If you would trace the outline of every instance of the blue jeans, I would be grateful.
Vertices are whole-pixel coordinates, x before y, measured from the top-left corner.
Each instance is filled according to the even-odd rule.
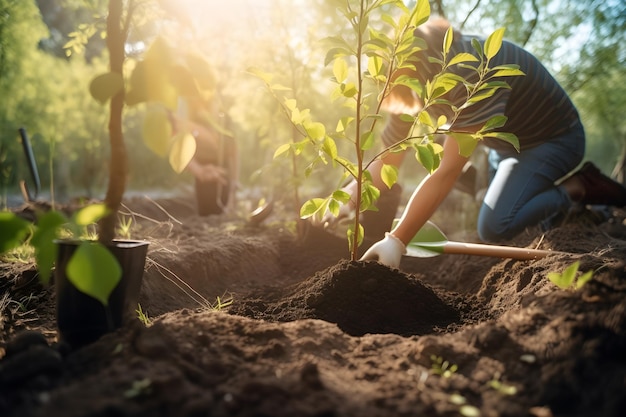
[[[555,185],[556,181],[568,174],[581,163],[585,150],[585,136],[582,124],[578,123],[566,133],[537,146],[518,153],[514,150],[510,152],[490,150],[489,158],[491,181],[480,210],[478,218],[478,233],[481,240],[488,242],[497,242],[513,238],[527,227],[542,224],[547,225],[552,218],[568,210],[573,205],[568,195],[562,187]]]

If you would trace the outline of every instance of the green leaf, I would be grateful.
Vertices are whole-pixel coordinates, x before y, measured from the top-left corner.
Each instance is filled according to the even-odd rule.
[[[554,272],[548,272],[548,279],[560,288],[565,289],[569,288],[573,284],[579,265],[579,261],[576,261],[565,269],[562,273]]]
[[[45,284],[49,281],[53,265],[57,258],[58,248],[54,241],[57,237],[57,232],[60,226],[68,222],[68,220],[62,213],[55,211],[50,211],[38,216],[37,227],[31,239],[30,243],[35,249],[35,256],[40,277],[41,282]]]
[[[582,288],[586,283],[592,279],[593,275],[593,271],[589,271],[580,276],[576,282],[575,288],[578,289]]]
[[[349,246],[349,250],[352,251],[354,242],[354,228],[355,230],[354,224],[351,224],[348,228],[346,233],[347,233],[348,242]],[[361,245],[363,241],[364,234],[364,230],[363,226],[359,223],[358,225],[357,240],[357,247]]]
[[[348,74],[348,65],[344,59],[336,59],[333,65],[333,73],[336,82],[340,84],[344,82],[347,78]]]
[[[362,135],[360,143],[362,151],[366,151],[372,148],[376,142],[375,140],[375,136],[373,131],[369,131],[367,132],[366,132]]]
[[[345,204],[349,202],[351,198],[351,195],[345,191],[341,190],[337,190],[333,192],[332,197],[334,199],[339,202],[343,204]]]
[[[490,35],[487,39],[484,45],[484,54],[488,60],[494,57],[499,51],[501,47],[505,30],[505,28],[499,28]]]
[[[307,135],[311,138],[316,141],[320,140],[324,138],[326,134],[325,127],[322,123],[316,122],[310,122],[308,123],[304,123],[303,125],[306,131]]]
[[[115,256],[104,246],[97,242],[83,242],[78,247],[68,262],[66,269],[66,273],[69,281],[80,291],[98,300],[104,305],[108,305],[108,300],[110,295],[121,279],[122,275],[122,270]]]
[[[275,159],[282,155],[287,153],[291,148],[290,144],[282,144],[284,145],[279,146],[274,153],[273,158]]]
[[[419,80],[404,75],[399,77],[394,84],[397,85],[401,85],[405,86],[409,88],[416,93],[418,97],[422,97],[424,93],[424,86]]]
[[[427,111],[421,111],[418,116],[418,122],[427,127],[430,127],[433,131],[436,127],[435,124],[430,115]]]
[[[0,254],[19,246],[27,236],[30,228],[30,222],[27,221],[10,212],[0,212]]]
[[[481,101],[491,97],[495,94],[496,89],[490,89],[486,90],[483,90],[474,95],[467,100],[467,103],[474,104]]]
[[[337,133],[341,133],[345,132],[350,124],[354,121],[354,117],[343,117],[338,121],[337,125],[336,130]]]
[[[328,203],[328,212],[330,212],[336,218],[339,214],[340,209],[340,205],[338,201],[334,199],[330,199]]]
[[[318,198],[314,198],[309,200],[304,203],[300,210],[300,215],[301,219],[305,219],[309,218],[313,216],[317,213],[323,210],[325,211],[328,204],[328,199]]]
[[[327,51],[324,62],[324,64],[326,67],[329,63],[349,55],[352,53],[349,49],[341,47],[335,47],[337,48],[332,48]]]
[[[88,205],[77,211],[73,217],[74,223],[80,226],[86,226],[95,223],[107,215],[109,211],[106,205],[101,203]]]
[[[475,56],[469,53],[460,53],[456,55],[449,61],[448,66],[456,65],[456,64],[468,62],[477,62],[478,60]]]
[[[525,74],[524,72],[518,69],[500,69],[496,71],[495,70],[491,76],[496,77],[518,76],[524,76]]]
[[[160,103],[172,110],[176,109],[178,104],[178,93],[175,87],[171,82],[169,72],[169,65],[162,63],[160,59],[146,59],[137,63],[129,78],[129,90],[125,97],[127,105],[134,105],[146,102],[153,102]]]
[[[470,157],[477,145],[479,140],[474,134],[450,132],[449,135],[453,137],[456,141],[458,145],[459,149],[459,154],[465,157]]]
[[[169,161],[170,165],[176,173],[181,173],[186,167],[192,159],[196,150],[196,142],[194,137],[189,133],[185,132],[181,132],[175,136],[173,142],[169,157]]]
[[[430,4],[429,0],[418,0],[416,5],[414,9],[415,13],[412,18],[410,22],[411,25],[416,27],[424,23],[429,19],[431,11]]]
[[[92,97],[102,104],[106,103],[110,99],[124,89],[124,84],[123,78],[120,73],[109,72],[95,77],[91,82],[89,86],[89,90]]]
[[[398,169],[396,166],[388,164],[384,164],[381,170],[380,174],[382,180],[389,189],[397,182],[398,174]]]
[[[478,53],[480,57],[484,57],[483,51],[480,43],[476,38],[472,38],[471,43],[474,50]]]
[[[446,32],[444,36],[443,45],[443,51],[446,55],[449,53],[451,46],[453,42],[453,28],[449,27]]]
[[[328,136],[326,136],[324,140],[324,143],[322,148],[323,150],[333,161],[334,162],[338,155],[338,151],[337,146],[334,140]]]
[[[350,82],[341,86],[343,96],[349,98],[353,97],[357,94],[358,90],[357,89],[356,84]]]
[[[370,56],[368,60],[368,72],[374,77],[382,74],[383,62],[383,61],[380,56],[374,55],[376,56]]]
[[[512,133],[502,132],[487,132],[489,133],[484,133],[484,137],[491,137],[499,139],[509,143],[514,146],[515,149],[520,153],[520,149],[519,140],[516,135]]]
[[[503,127],[508,119],[506,116],[501,115],[497,115],[490,118],[480,130],[480,132],[485,132],[502,127]]]
[[[416,152],[415,156],[417,160],[428,172],[432,174],[438,166],[438,159],[436,156],[432,147],[428,146],[428,144],[419,144],[415,146]]]
[[[361,199],[360,212],[370,209],[375,208],[374,204],[380,196],[380,190],[376,187],[369,181],[363,184],[363,189]]]
[[[458,83],[462,81],[459,77],[453,74],[449,73],[443,73],[436,76],[432,83],[427,90],[429,94],[428,95],[429,98],[434,99],[440,97],[444,95],[453,89]]]
[[[246,71],[247,73],[256,77],[260,79],[266,84],[270,84],[274,76],[273,74],[266,72],[265,72],[258,68],[254,67],[249,67]]]
[[[142,129],[142,138],[144,143],[149,149],[160,157],[164,157],[168,154],[172,138],[173,130],[168,116],[166,112],[162,110],[150,110],[145,114]]]

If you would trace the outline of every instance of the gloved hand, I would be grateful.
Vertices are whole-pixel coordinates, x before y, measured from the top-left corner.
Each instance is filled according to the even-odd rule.
[[[402,255],[406,254],[406,246],[401,240],[387,231],[384,238],[370,247],[361,258],[361,260],[375,260],[390,267],[397,268],[399,267]]]

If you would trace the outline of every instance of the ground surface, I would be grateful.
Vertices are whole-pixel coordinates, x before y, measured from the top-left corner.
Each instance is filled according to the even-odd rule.
[[[597,225],[592,216],[568,219],[562,226],[545,234],[530,230],[510,244],[565,252],[532,262],[461,255],[444,255],[429,259],[404,258],[399,271],[371,262],[349,262],[345,240],[312,229],[298,237],[288,228],[271,217],[258,227],[237,218],[195,216],[193,205],[171,200],[153,202],[137,199],[127,204],[141,227],[133,237],[151,240],[139,304],[151,322],[146,326],[138,319],[81,350],[69,351],[58,344],[54,316],[54,287],[42,288],[36,282],[31,264],[2,263],[0,341],[0,415],[5,416],[432,416],[626,416],[626,228],[624,211],[612,211],[612,218]],[[579,290],[561,290],[546,278],[548,272],[562,271],[578,259],[581,271],[594,270],[593,280]],[[216,305],[218,296],[221,303],[233,303],[217,312],[203,307],[204,300]]]

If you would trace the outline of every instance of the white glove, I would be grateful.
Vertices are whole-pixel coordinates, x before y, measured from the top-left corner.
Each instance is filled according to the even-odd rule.
[[[369,248],[361,258],[361,260],[375,260],[390,267],[397,268],[399,267],[402,255],[406,254],[406,246],[400,239],[388,232],[385,234],[385,238],[377,242]]]

